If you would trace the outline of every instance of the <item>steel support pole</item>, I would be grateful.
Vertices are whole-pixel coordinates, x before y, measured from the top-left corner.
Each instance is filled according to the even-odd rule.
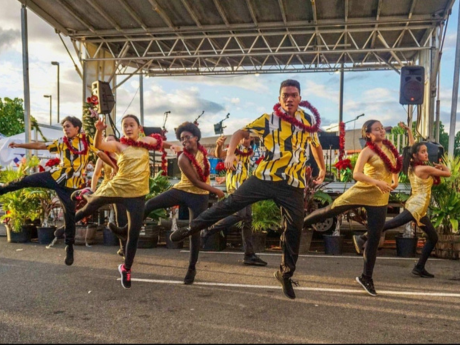
[[[139,75],[139,83],[140,101],[140,121],[142,126],[144,126],[144,95],[143,80],[143,76],[142,71]]]
[[[455,134],[457,113],[457,107],[458,93],[459,83],[460,61],[460,8],[459,11],[459,20],[457,26],[457,34],[456,49],[454,71],[454,75],[452,96],[451,111],[450,125],[449,132],[449,137],[448,152],[451,157],[453,157],[454,151]]]
[[[58,62],[57,67],[57,122],[60,123],[60,66]]]
[[[25,5],[22,5],[21,12],[21,22],[22,44],[23,70],[24,99],[24,117],[25,143],[30,142],[31,138],[30,107],[30,96],[29,73],[28,44],[28,37],[27,14],[27,9]],[[26,150],[28,156],[30,155],[30,151]]]

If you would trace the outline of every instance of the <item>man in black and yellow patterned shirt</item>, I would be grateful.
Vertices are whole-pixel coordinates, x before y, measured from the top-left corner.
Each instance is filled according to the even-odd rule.
[[[254,253],[252,225],[252,207],[249,205],[235,213],[221,220],[208,230],[202,230],[202,241],[204,246],[211,235],[222,231],[227,234],[232,226],[240,222],[242,223],[242,236],[244,252],[243,264],[247,265],[264,266],[268,265]],[[238,160],[234,162],[233,169],[228,169],[226,176],[226,185],[227,193],[231,194],[237,190],[249,177],[249,170],[250,160],[253,155],[251,144],[251,137],[241,139],[240,144],[235,153]],[[226,136],[221,136],[216,142],[215,156],[224,160],[226,156],[226,152],[221,149],[226,140]]]
[[[75,203],[71,199],[71,194],[76,190],[83,187],[85,183],[84,174],[86,166],[89,160],[89,152],[93,152],[109,165],[116,167],[106,154],[96,149],[93,145],[92,139],[81,134],[82,122],[77,118],[72,116],[68,116],[61,122],[65,136],[51,143],[38,143],[40,142],[19,144],[15,143],[10,144],[10,148],[21,148],[39,150],[47,150],[60,156],[60,164],[49,171],[30,175],[19,180],[0,187],[0,195],[20,189],[30,187],[40,187],[55,190],[64,210],[65,230],[66,256],[65,263],[72,266],[73,260],[73,247],[75,235]]]
[[[316,133],[309,133],[306,126],[314,127],[316,120],[298,107],[301,101],[299,81],[291,80],[286,80],[281,83],[279,99],[280,103],[279,113],[264,114],[253,122],[242,129],[235,132],[232,137],[227,152],[225,164],[228,169],[232,168],[235,157],[234,151],[241,139],[248,138],[250,134],[259,135],[266,149],[265,157],[257,168],[254,174],[238,189],[226,199],[217,203],[192,221],[189,229],[179,229],[171,234],[171,240],[179,241],[192,234],[210,226],[220,220],[257,201],[271,199],[280,207],[283,218],[284,231],[281,238],[283,254],[280,270],[275,272],[275,277],[282,286],[284,295],[294,300],[295,296],[291,278],[295,270],[300,243],[300,236],[303,225],[304,211],[303,205],[305,182],[305,172],[306,162],[310,149],[320,169],[318,177],[314,182],[318,184],[323,182],[325,175],[325,165],[321,146]]]

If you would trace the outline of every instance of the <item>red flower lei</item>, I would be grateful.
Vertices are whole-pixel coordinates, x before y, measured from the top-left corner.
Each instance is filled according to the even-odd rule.
[[[283,120],[290,123],[295,126],[307,132],[312,133],[318,132],[321,122],[320,115],[316,108],[311,105],[308,101],[302,101],[299,105],[307,108],[312,111],[316,121],[315,125],[311,126],[307,126],[293,117],[287,115],[285,112],[281,111],[281,107],[280,103],[275,104],[273,108],[275,114]]]
[[[146,143],[142,141],[137,141],[123,137],[120,140],[121,143],[125,145],[137,147],[141,147],[147,149],[147,150],[158,151],[162,148],[163,144],[163,140],[160,134],[151,134],[150,137],[152,137],[157,140],[157,144],[155,145],[151,145]]]
[[[253,151],[252,147],[251,149],[250,147],[246,153],[241,151],[237,148],[236,150],[235,148],[235,154],[236,154],[242,157],[246,157],[252,155]]]
[[[367,141],[366,144],[369,148],[375,152],[382,160],[389,171],[396,174],[400,172],[402,168],[402,156],[400,156],[397,150],[394,146],[389,140],[385,139],[382,142],[393,154],[397,162],[395,168],[392,164],[390,160],[380,148],[372,143],[371,141]]]
[[[423,162],[417,162],[411,161],[411,165],[414,169],[417,166],[422,166],[429,165]],[[433,180],[434,180],[433,185],[439,185],[441,180],[439,176],[432,176]]]
[[[67,137],[65,136],[63,137],[63,141],[68,149],[72,152],[73,155],[86,155],[88,152],[88,144],[86,140],[86,136],[83,132],[83,134],[81,134],[81,140],[83,144],[83,150],[79,151],[76,150],[70,143]]]
[[[207,159],[207,152],[205,148],[202,145],[198,144],[198,150],[199,150],[203,153],[204,157],[203,161],[204,163],[204,173],[201,167],[199,165],[194,155],[186,150],[185,147],[182,153],[189,159],[197,172],[202,182],[207,182],[207,179],[210,173],[210,168],[209,163]]]

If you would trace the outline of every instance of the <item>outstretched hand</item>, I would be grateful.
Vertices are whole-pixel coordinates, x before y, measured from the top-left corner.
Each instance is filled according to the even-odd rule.
[[[401,121],[401,122],[398,123],[398,126],[402,128],[407,131],[409,130],[409,128],[405,123]]]
[[[13,142],[9,144],[8,147],[11,148],[18,148],[19,146],[18,147],[19,144]]]
[[[96,130],[101,131],[107,128],[107,125],[105,123],[105,119],[103,118],[99,118],[97,122],[96,121],[95,126]]]
[[[238,162],[239,161],[235,154],[233,153],[228,153],[225,159],[224,165],[225,163],[225,168],[228,170],[235,170],[235,168],[233,164],[234,162]]]

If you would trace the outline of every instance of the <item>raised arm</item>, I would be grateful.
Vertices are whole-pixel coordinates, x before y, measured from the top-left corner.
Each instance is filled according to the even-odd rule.
[[[94,193],[96,190],[98,181],[101,175],[101,171],[102,169],[103,163],[101,159],[98,159],[96,163],[92,178],[91,185],[91,189]]]
[[[216,144],[215,155],[216,157],[221,159],[225,159],[226,155],[226,152],[223,151],[223,146],[226,140],[226,138],[225,136],[221,136],[217,139]]]
[[[409,141],[409,145],[411,146],[415,144],[415,142],[412,131],[405,123],[401,122],[400,122],[397,124],[407,132]]]
[[[14,143],[10,143],[9,146],[11,148],[19,148],[30,149],[41,150],[45,150],[47,149],[47,145],[44,143],[39,142],[31,143],[22,143],[22,144],[12,142]]]
[[[116,141],[111,141],[107,142],[103,140],[103,130],[107,128],[107,126],[104,119],[99,118],[95,125],[96,133],[94,139],[94,146],[98,149],[103,151],[112,152],[116,153],[121,152],[122,147],[120,143]],[[98,156],[111,166],[114,165],[106,155],[105,159],[98,154]],[[109,163],[105,160],[107,159],[111,162]]]
[[[227,150],[225,161],[225,165],[226,169],[234,169],[233,165],[234,161],[238,161],[235,155],[235,151],[237,147],[239,142],[244,138],[245,139],[249,138],[250,134],[248,131],[241,130],[237,130],[232,136],[230,140],[229,146]]]
[[[185,155],[181,154],[179,157],[178,162],[179,167],[181,170],[192,183],[194,185],[199,188],[216,194],[219,199],[224,197],[226,195],[219,189],[215,188],[204,182],[200,180],[198,174],[194,169],[191,163]]]

